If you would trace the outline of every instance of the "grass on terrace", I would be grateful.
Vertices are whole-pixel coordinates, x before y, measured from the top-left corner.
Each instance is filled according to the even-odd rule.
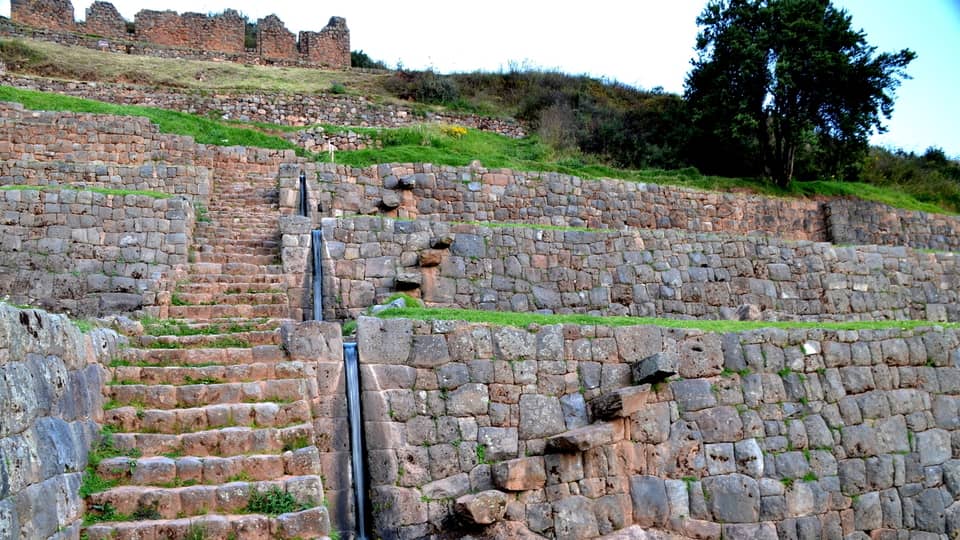
[[[105,52],[27,39],[2,39],[0,43],[0,59],[4,60],[12,72],[55,78],[84,81],[116,82],[207,91],[262,91],[266,89],[273,92],[311,94],[329,92],[334,83],[342,84],[349,93],[387,95],[381,82],[389,76],[349,71],[330,71],[305,68],[244,65],[235,63],[161,58]]]
[[[0,187],[0,191],[87,191],[107,195],[125,196],[129,195],[140,196],[145,196],[157,199],[164,199],[172,197],[172,195],[165,193],[153,191],[94,187],[82,187],[62,185],[46,185],[42,186],[32,185],[5,185]]]
[[[0,101],[16,102],[31,110],[62,111],[144,117],[157,124],[161,132],[166,133],[192,136],[199,143],[223,146],[247,146],[274,149],[290,149],[299,150],[296,146],[281,138],[268,135],[253,129],[238,127],[195,115],[151,107],[113,104],[52,93],[18,89],[6,86],[0,86]],[[305,154],[301,148],[298,153]]]
[[[951,213],[938,205],[920,201],[904,192],[870,184],[832,181],[794,182],[789,190],[783,190],[769,183],[758,180],[704,176],[689,168],[672,171],[617,169],[576,156],[559,156],[535,137],[514,139],[487,132],[468,130],[465,135],[455,136],[441,125],[422,125],[413,127],[390,129],[327,127],[330,132],[353,131],[373,137],[381,142],[382,148],[336,153],[335,162],[362,168],[381,163],[431,163],[439,165],[464,166],[477,159],[487,168],[508,168],[516,170],[554,172],[590,179],[610,178],[630,181],[682,186],[713,191],[747,191],[765,195],[786,197],[821,196],[853,196],[905,209],[939,213]],[[327,153],[312,155],[282,138],[262,132],[265,126],[220,121],[180,112],[141,106],[118,105],[56,94],[0,86],[0,101],[17,102],[32,110],[64,111],[146,117],[159,126],[160,132],[191,136],[199,143],[223,146],[238,145],[274,149],[294,149],[300,156],[311,156],[321,161],[329,160]]]
[[[960,323],[935,323],[928,321],[857,321],[835,322],[789,322],[706,320],[690,320],[644,317],[602,317],[576,314],[566,315],[546,315],[531,313],[488,311],[438,308],[416,308],[406,307],[389,309],[378,314],[382,318],[405,318],[421,320],[443,320],[485,323],[503,326],[525,327],[531,324],[545,325],[562,324],[619,326],[632,326],[643,325],[676,328],[692,328],[714,333],[741,332],[765,328],[798,329],[855,330],[909,329],[936,326],[950,328],[960,328]]]

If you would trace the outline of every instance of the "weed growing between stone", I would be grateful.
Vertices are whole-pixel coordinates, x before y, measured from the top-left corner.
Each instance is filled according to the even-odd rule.
[[[297,502],[293,495],[276,486],[272,486],[269,490],[263,491],[255,491],[251,494],[246,510],[252,513],[260,513],[268,515],[277,515],[306,509],[305,506]]]
[[[943,328],[960,328],[960,323],[938,323],[917,320],[816,322],[784,321],[738,321],[716,320],[691,320],[644,317],[625,317],[621,316],[605,317],[575,314],[563,315],[547,315],[531,313],[505,312],[443,308],[406,308],[390,308],[376,315],[382,318],[405,318],[421,320],[442,320],[486,323],[505,326],[526,327],[532,324],[539,325],[572,324],[580,325],[635,326],[645,325],[675,328],[689,328],[715,333],[738,332],[768,328],[795,329],[856,330],[910,329],[936,327]]]

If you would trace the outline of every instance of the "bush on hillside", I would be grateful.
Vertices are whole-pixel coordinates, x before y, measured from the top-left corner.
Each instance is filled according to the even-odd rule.
[[[357,51],[351,51],[351,67],[357,68],[374,69],[381,69],[386,70],[388,66],[383,62],[374,60],[362,50]]]

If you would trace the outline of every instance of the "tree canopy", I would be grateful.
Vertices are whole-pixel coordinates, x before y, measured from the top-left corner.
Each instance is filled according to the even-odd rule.
[[[893,109],[895,90],[907,76],[905,68],[916,56],[908,48],[895,53],[877,53],[862,30],[853,30],[851,17],[828,0],[712,0],[697,20],[701,28],[697,41],[698,56],[686,81],[685,95],[695,128],[692,154],[701,168],[723,174],[768,176],[783,187],[790,183],[800,165],[806,175],[853,177],[868,148],[868,138],[872,130],[883,131],[882,119],[889,119]]]

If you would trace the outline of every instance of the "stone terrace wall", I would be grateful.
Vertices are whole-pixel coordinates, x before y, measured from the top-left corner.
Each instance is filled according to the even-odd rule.
[[[555,173],[526,172],[478,167],[451,167],[422,164],[388,164],[357,169],[326,164],[317,169],[317,183],[311,186],[317,200],[345,215],[380,213],[405,219],[423,218],[438,221],[492,221],[547,225],[618,229],[629,227],[743,234],[761,233],[786,239],[911,246],[917,248],[949,249],[960,244],[960,217],[913,212],[850,199],[828,201],[778,198],[730,193],[709,192],[680,187],[615,180],[587,180]],[[281,180],[281,191],[296,187]]]
[[[409,107],[393,104],[375,104],[361,97],[330,95],[293,95],[262,93],[236,95],[226,94],[203,95],[172,89],[159,90],[133,85],[67,82],[0,74],[0,84],[28,89],[47,91],[122,104],[151,106],[204,115],[216,113],[226,119],[304,126],[316,124],[368,127],[399,127],[431,122],[456,124],[513,137],[524,137],[525,127],[514,121],[456,113],[430,114],[425,117],[415,116]]]
[[[76,30],[76,25],[74,19],[74,10],[70,0],[10,0],[11,18],[19,23],[39,28],[44,28],[59,31],[66,31],[71,32]]]
[[[504,228],[361,217],[323,220],[325,249],[333,271],[333,286],[324,298],[340,318],[352,317],[398,290],[420,296],[428,305],[505,311],[711,318],[736,318],[739,306],[757,306],[765,318],[777,320],[856,320],[897,319],[960,320],[960,257],[947,253],[923,253],[900,247],[872,246],[840,247],[825,243],[791,242],[761,237],[687,233],[677,230],[578,231],[512,227]]]
[[[0,191],[0,295],[9,295],[15,302],[33,304],[83,316],[130,312],[148,307],[169,304],[169,275],[177,266],[186,264],[194,226],[194,211],[189,199],[179,197],[164,199],[131,195],[106,195],[89,191],[64,190],[47,191],[25,190]]]
[[[20,160],[0,160],[0,185],[9,185],[93,187],[151,191],[163,193],[189,195],[193,200],[203,201],[208,199],[211,191],[210,169],[202,167],[153,163],[137,166],[109,164]]]
[[[956,216],[951,216],[901,210],[878,203],[853,199],[842,199],[826,203],[827,225],[833,242],[841,244],[858,244],[871,243],[893,245],[907,245],[939,250],[960,251],[960,219]]]
[[[453,502],[493,501],[479,515],[504,519],[514,533],[525,528],[554,539],[587,539],[632,525],[672,531],[688,538],[827,538],[943,538],[960,533],[960,415],[960,338],[955,330],[878,331],[764,330],[720,335],[658,327],[546,326],[528,330],[459,323],[360,318],[358,331],[366,438],[376,530],[385,536],[416,539],[434,532],[474,532],[459,524]],[[630,364],[650,357],[678,374],[665,383],[635,386]]]
[[[84,507],[79,491],[90,447],[99,437],[103,398],[99,389],[105,381],[106,373],[102,366],[115,356],[119,348],[116,333],[98,329],[84,335],[62,315],[53,315],[37,310],[18,310],[0,303],[0,410],[4,413],[0,426],[0,537],[7,539],[21,538],[66,540],[78,538]]]

